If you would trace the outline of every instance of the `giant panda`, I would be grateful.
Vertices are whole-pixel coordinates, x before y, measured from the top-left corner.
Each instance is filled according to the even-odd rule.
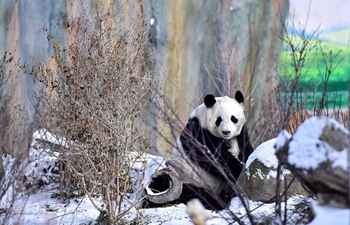
[[[185,128],[177,139],[168,163],[176,169],[180,176],[183,182],[183,187],[181,195],[176,201],[185,203],[194,198],[198,198],[207,209],[216,210],[220,210],[227,208],[234,194],[232,184],[235,184],[236,180],[239,176],[246,161],[253,150],[246,126],[246,119],[244,113],[244,96],[240,91],[236,91],[235,98],[226,97],[215,97],[210,94],[205,96],[203,103],[194,109],[190,116]]]

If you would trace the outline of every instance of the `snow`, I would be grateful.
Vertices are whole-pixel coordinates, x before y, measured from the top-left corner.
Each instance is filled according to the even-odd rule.
[[[270,167],[277,168],[278,162],[276,155],[275,157],[275,152],[274,147],[276,143],[276,139],[272,139],[270,140],[265,142],[259,145],[250,156],[247,161],[246,164],[246,169],[248,169],[250,165],[253,161],[257,159],[259,161],[267,167],[270,168]]]
[[[67,146],[68,144],[66,139],[57,135],[51,133],[47,130],[45,129],[41,129],[34,132],[33,136],[33,140],[39,139],[47,141],[58,145]]]
[[[271,170],[270,170],[268,174],[264,174],[261,170],[262,169],[257,169],[255,173],[251,176],[253,177],[257,177],[257,176],[261,179],[269,179],[271,178],[276,179],[277,177],[277,171]],[[282,173],[281,180],[285,179],[284,178],[284,175],[289,174],[290,174],[290,171],[285,169],[284,169]],[[245,173],[249,176],[250,175],[249,172],[247,172]],[[277,169],[276,167],[275,169]]]
[[[328,159],[333,162],[332,167],[333,165],[333,168],[339,167],[346,171],[348,170],[348,149],[342,149],[344,150],[337,152],[339,151],[334,151],[329,153],[328,155]]]
[[[348,165],[346,149],[339,151],[335,150],[325,142],[319,139],[323,129],[327,124],[333,125],[335,129],[342,129],[347,135],[348,131],[343,128],[335,120],[324,117],[311,117],[302,124],[299,127],[294,134],[292,139],[289,144],[289,150],[288,161],[291,165],[295,165],[297,168],[306,169],[314,169],[318,168],[319,164],[326,161],[330,159],[334,160],[334,166],[338,166],[343,168],[347,171]]]
[[[183,203],[175,206],[161,208],[151,209],[142,209],[140,213],[144,216],[146,221],[148,221],[143,224],[152,225],[164,224],[173,225],[193,225],[193,224],[186,212],[186,207]],[[206,225],[224,225],[233,224],[235,225],[239,223],[233,221],[232,217],[230,215],[229,210],[237,216],[239,218],[246,224],[250,224],[249,220],[246,215],[246,210],[243,205],[241,201],[238,197],[232,198],[231,204],[229,209],[218,212],[213,212],[208,210],[206,211],[212,215],[212,219],[206,220]],[[252,215],[258,222],[260,217],[267,218],[269,217],[274,218],[275,203],[266,204],[259,202],[255,202],[248,200],[246,200],[250,210],[252,211]],[[288,212],[288,216],[290,221],[296,221],[299,219],[297,214],[293,214],[293,210],[295,210],[295,206],[301,201],[305,201],[305,197],[299,196],[294,196],[287,200],[289,207]],[[295,222],[291,222],[290,224],[295,224]]]
[[[315,218],[314,218],[309,225],[327,225],[331,224],[344,225],[349,225],[350,223],[350,210],[348,209],[340,208],[336,208],[318,205],[317,201],[313,200],[311,203],[313,211],[315,215]]]
[[[73,199],[67,202],[63,202],[56,198],[51,197],[58,191],[53,186],[49,186],[37,193],[28,195],[24,194],[17,198],[13,211],[14,213],[11,218],[9,224],[27,224],[31,225],[38,224],[95,224],[96,220],[100,214],[94,207],[86,196]],[[140,217],[142,222],[139,224],[156,225],[160,224],[175,225],[191,225],[193,224],[186,211],[186,206],[182,204],[167,207],[146,209],[139,210]],[[269,216],[273,216],[275,206],[273,203],[269,204],[265,204],[258,202],[248,201],[249,206],[253,213],[255,219],[260,215]],[[206,211],[214,217],[206,222],[207,225],[218,225],[235,224],[228,212],[224,210],[216,213],[208,210]],[[239,198],[233,198],[230,209],[233,212],[244,221],[249,224],[249,219],[245,216],[246,212]],[[298,197],[289,199],[289,204],[292,205],[299,200]],[[93,199],[98,201],[101,207],[104,202]],[[292,209],[288,212],[292,216]],[[133,214],[138,214],[134,210]]]
[[[292,134],[289,134],[287,130],[283,130],[278,134],[275,147],[277,149],[279,149],[284,146],[284,145],[287,141],[287,140],[291,139]]]
[[[13,216],[10,220],[10,224],[14,224],[18,221],[18,224],[76,224],[87,223],[95,219],[99,216],[99,212],[94,208],[92,204],[87,197],[79,198],[74,199],[74,202],[70,203],[65,203],[51,197],[55,192],[52,190],[46,189],[39,192],[35,194],[23,195],[18,197],[14,206],[13,211],[14,212]]]

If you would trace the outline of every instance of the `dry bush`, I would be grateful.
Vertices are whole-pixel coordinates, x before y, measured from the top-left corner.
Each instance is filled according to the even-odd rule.
[[[60,197],[67,197],[85,194],[94,202],[92,197],[101,196],[106,204],[105,208],[95,204],[96,208],[101,211],[101,219],[113,223],[119,221],[135,204],[131,198],[131,193],[135,191],[131,177],[131,171],[133,164],[148,147],[147,142],[147,129],[142,125],[143,117],[143,111],[146,107],[151,91],[151,86],[155,84],[151,71],[145,66],[150,56],[144,45],[146,41],[144,29],[145,24],[136,24],[136,20],[131,22],[126,30],[122,26],[122,21],[115,22],[115,16],[111,11],[101,15],[97,26],[92,30],[93,24],[89,23],[83,16],[69,22],[75,26],[70,29],[75,38],[68,47],[63,47],[53,41],[54,51],[48,65],[40,65],[31,72],[35,80],[44,83],[45,88],[42,94],[50,97],[48,101],[41,100],[40,108],[49,113],[41,116],[45,118],[50,129],[65,138],[60,151],[61,174]],[[137,154],[130,155],[131,151]]]

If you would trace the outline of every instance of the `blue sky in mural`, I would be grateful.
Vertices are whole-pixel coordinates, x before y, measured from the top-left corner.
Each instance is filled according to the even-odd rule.
[[[301,76],[301,83],[306,91],[304,98],[314,99],[314,96],[321,94],[328,69],[332,67],[332,72],[328,79],[328,86],[330,105],[341,107],[347,107],[350,76],[350,50],[349,46],[350,34],[350,0],[290,0],[290,12],[287,21],[287,34],[284,35],[296,46],[302,42],[301,34],[308,39],[308,46],[311,50],[307,53],[305,61],[305,68],[300,72]],[[282,76],[288,74],[293,78],[294,67],[291,62],[291,48],[289,44],[284,43],[284,50],[281,56],[281,68],[285,72],[281,72]],[[317,40],[323,41],[317,45]],[[329,63],[330,59],[332,59],[333,63]]]
[[[349,14],[350,10],[350,0],[315,0],[311,1],[307,0],[290,0],[290,15],[289,19],[291,19],[298,23],[305,25],[306,23],[306,28],[307,32],[311,32],[318,29],[324,32],[350,28],[350,18]]]

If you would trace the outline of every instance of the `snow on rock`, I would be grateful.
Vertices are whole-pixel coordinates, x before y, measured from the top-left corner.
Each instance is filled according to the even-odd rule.
[[[246,169],[248,169],[250,165],[253,161],[257,159],[267,167],[272,167],[277,168],[278,161],[274,153],[274,147],[276,143],[276,138],[274,139],[272,139],[261,144],[255,149],[248,159],[246,163]]]
[[[278,149],[284,146],[284,145],[292,136],[287,130],[283,130],[278,134],[277,138],[275,148]]]
[[[335,151],[329,153],[328,155],[328,159],[333,162],[332,167],[333,165],[333,168],[339,167],[343,169],[344,170],[348,170],[348,149],[343,149],[343,150],[339,152]]]
[[[348,134],[348,131],[341,127],[337,121],[324,117],[312,117],[303,123],[299,127],[294,134],[292,139],[289,144],[288,163],[298,168],[307,169],[314,169],[318,168],[319,164],[325,162],[330,159],[334,162],[333,166],[339,166],[346,170],[347,170],[348,165],[346,149],[339,151],[334,149],[321,139],[320,141],[320,137],[326,125],[330,125],[334,127],[334,129],[341,129],[344,133]],[[283,142],[279,140],[278,142]]]

